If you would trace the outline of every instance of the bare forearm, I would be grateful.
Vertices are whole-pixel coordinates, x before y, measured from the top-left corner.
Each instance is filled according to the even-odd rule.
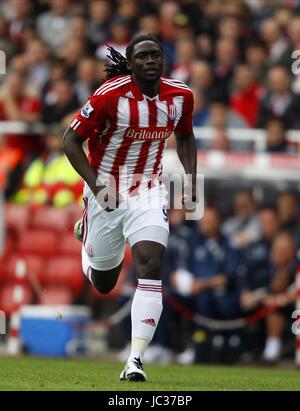
[[[64,135],[64,151],[70,162],[74,168],[78,173],[85,181],[91,189],[96,196],[98,190],[97,183],[97,177],[96,173],[90,165],[82,147],[82,142],[79,137],[72,129],[68,128]]]
[[[177,148],[177,153],[180,160],[184,168],[186,174],[192,178],[193,188],[195,188],[196,184],[197,160],[196,147],[194,135],[192,133],[186,136],[176,136]]]

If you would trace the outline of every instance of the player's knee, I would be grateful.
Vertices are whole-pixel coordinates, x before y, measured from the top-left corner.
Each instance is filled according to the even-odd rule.
[[[139,265],[138,272],[138,277],[142,279],[147,279],[160,280],[161,278],[161,267],[162,263],[160,257],[150,256],[149,257],[145,257],[138,265]]]
[[[103,282],[104,272],[98,271],[94,269],[92,269],[92,271],[91,278],[94,286],[100,294],[108,294],[114,288],[115,284],[116,283]]]

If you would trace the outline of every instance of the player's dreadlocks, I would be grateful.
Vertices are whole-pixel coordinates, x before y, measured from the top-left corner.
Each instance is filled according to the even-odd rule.
[[[159,46],[163,54],[163,50],[162,46],[157,38],[151,35],[140,35],[131,40],[126,49],[126,58],[120,53],[112,47],[108,45],[107,46],[110,54],[106,56],[113,62],[106,64],[106,74],[107,72],[106,78],[107,80],[117,76],[122,75],[131,74],[131,71],[127,68],[127,64],[131,59],[132,53],[135,45],[143,41],[152,41],[159,45]]]

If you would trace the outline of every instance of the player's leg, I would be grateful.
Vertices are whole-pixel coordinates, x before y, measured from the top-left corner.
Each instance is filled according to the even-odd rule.
[[[138,276],[138,285],[133,299],[131,312],[132,330],[132,340],[131,353],[124,370],[121,374],[120,378],[136,381],[146,381],[146,376],[142,367],[142,361],[144,353],[153,338],[156,329],[162,312],[162,265],[168,239],[168,230],[158,226],[152,226],[144,228],[128,237],[128,241],[132,248],[132,254]]]
[[[122,268],[123,260],[119,263],[118,258],[113,260],[109,262],[109,264],[98,263],[96,268],[92,266],[87,254],[84,248],[82,250],[82,264],[84,273],[96,289],[102,294],[106,294],[110,292],[115,286],[117,282]],[[116,265],[115,267],[111,268],[106,268]]]
[[[109,213],[101,208],[93,195],[84,198],[85,205],[85,209],[83,214],[81,231],[83,244],[82,251],[82,264],[83,272],[98,291],[103,294],[109,293],[115,286],[121,271],[125,247],[125,241],[122,229],[122,222],[124,211],[119,209]]]

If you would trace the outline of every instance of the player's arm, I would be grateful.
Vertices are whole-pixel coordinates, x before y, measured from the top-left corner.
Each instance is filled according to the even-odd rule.
[[[184,95],[184,99],[182,113],[181,117],[174,131],[175,136],[176,140],[177,152],[179,158],[184,168],[185,172],[189,179],[189,186],[190,184],[192,189],[191,193],[192,197],[191,199],[194,204],[197,200],[196,194],[196,184],[197,162],[197,155],[195,137],[193,131],[192,119],[193,105],[193,95],[191,90]],[[185,196],[185,200],[190,200],[190,199]]]
[[[84,141],[81,136],[76,133],[73,129],[69,127],[66,131],[63,137],[63,143],[64,151],[70,162],[79,175],[81,176],[88,185],[96,197],[99,190],[104,187],[97,185],[97,177],[96,173],[89,163],[86,155],[84,151],[82,146]]]
[[[192,187],[192,201],[195,202],[196,200],[196,184],[197,162],[197,155],[195,139],[193,131],[186,133],[187,134],[175,132],[177,151],[178,156],[184,168],[185,172],[189,178],[189,182]]]

